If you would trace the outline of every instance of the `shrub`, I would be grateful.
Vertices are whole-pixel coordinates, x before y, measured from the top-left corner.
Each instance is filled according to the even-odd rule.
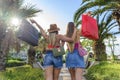
[[[7,64],[6,62],[6,67],[11,67],[22,66],[26,64],[27,63],[23,61],[13,60],[8,60]]]
[[[112,63],[105,62],[101,62],[101,63],[90,68],[88,70],[87,74],[85,75],[87,79],[88,80],[120,80],[120,64]]]
[[[25,66],[23,67],[9,68],[8,67],[6,71],[1,73],[2,75],[1,74],[0,79],[5,80],[45,80],[43,75],[43,71],[40,69],[36,69],[32,68],[29,66]],[[1,76],[2,76],[2,77],[1,78]]]

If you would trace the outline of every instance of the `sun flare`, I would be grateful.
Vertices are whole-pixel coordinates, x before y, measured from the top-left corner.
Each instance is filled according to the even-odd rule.
[[[18,26],[20,24],[20,20],[17,18],[12,18],[11,20],[11,24],[15,26]]]

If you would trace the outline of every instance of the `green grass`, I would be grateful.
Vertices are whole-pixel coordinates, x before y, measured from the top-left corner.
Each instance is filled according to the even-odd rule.
[[[88,73],[85,75],[87,79],[88,80],[120,80],[120,64],[107,62],[101,62],[101,63],[92,67],[88,69]]]
[[[43,71],[40,69],[31,68],[31,67],[27,65],[27,66],[20,67],[8,68],[7,69],[5,72],[0,72],[0,80],[46,80],[44,78]]]

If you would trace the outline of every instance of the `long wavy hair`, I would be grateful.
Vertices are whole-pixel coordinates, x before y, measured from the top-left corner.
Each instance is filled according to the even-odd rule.
[[[75,27],[73,22],[69,22],[67,26],[67,31],[66,36],[70,38],[71,38],[74,32],[74,29]],[[74,43],[72,42],[68,42],[68,44],[67,45],[70,52],[73,52],[74,48]]]
[[[73,22],[69,22],[67,26],[67,31],[66,36],[68,37],[72,37],[74,30],[74,23]]]
[[[56,36],[58,33],[58,31],[54,31],[56,32],[50,32],[49,35],[49,39],[48,42],[49,40],[49,45],[55,46],[56,40]]]

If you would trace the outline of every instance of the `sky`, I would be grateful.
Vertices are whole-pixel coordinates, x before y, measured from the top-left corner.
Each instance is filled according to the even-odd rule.
[[[43,10],[43,11],[38,14],[37,15],[34,19],[46,30],[49,28],[49,25],[54,23],[57,24],[57,25],[60,29],[60,33],[63,34],[67,33],[66,32],[66,28],[68,23],[69,22],[73,21],[74,14],[76,11],[80,6],[82,0],[25,0],[25,4],[30,4],[35,5],[36,8]],[[115,50],[115,54],[118,54],[116,55],[120,54],[120,36],[117,37],[117,42],[115,42],[119,44],[119,46],[116,46]],[[110,53],[110,49],[108,48],[107,47],[107,52]]]
[[[79,7],[80,7],[81,1],[82,0],[26,0],[26,3],[35,5],[35,7],[40,9],[43,10],[43,11],[36,15],[38,16],[35,18],[34,18],[44,29],[48,29],[50,24],[56,23],[57,25],[60,29],[60,33],[65,34],[66,32],[66,27],[68,23],[69,22],[73,21],[73,18],[74,14]]]

